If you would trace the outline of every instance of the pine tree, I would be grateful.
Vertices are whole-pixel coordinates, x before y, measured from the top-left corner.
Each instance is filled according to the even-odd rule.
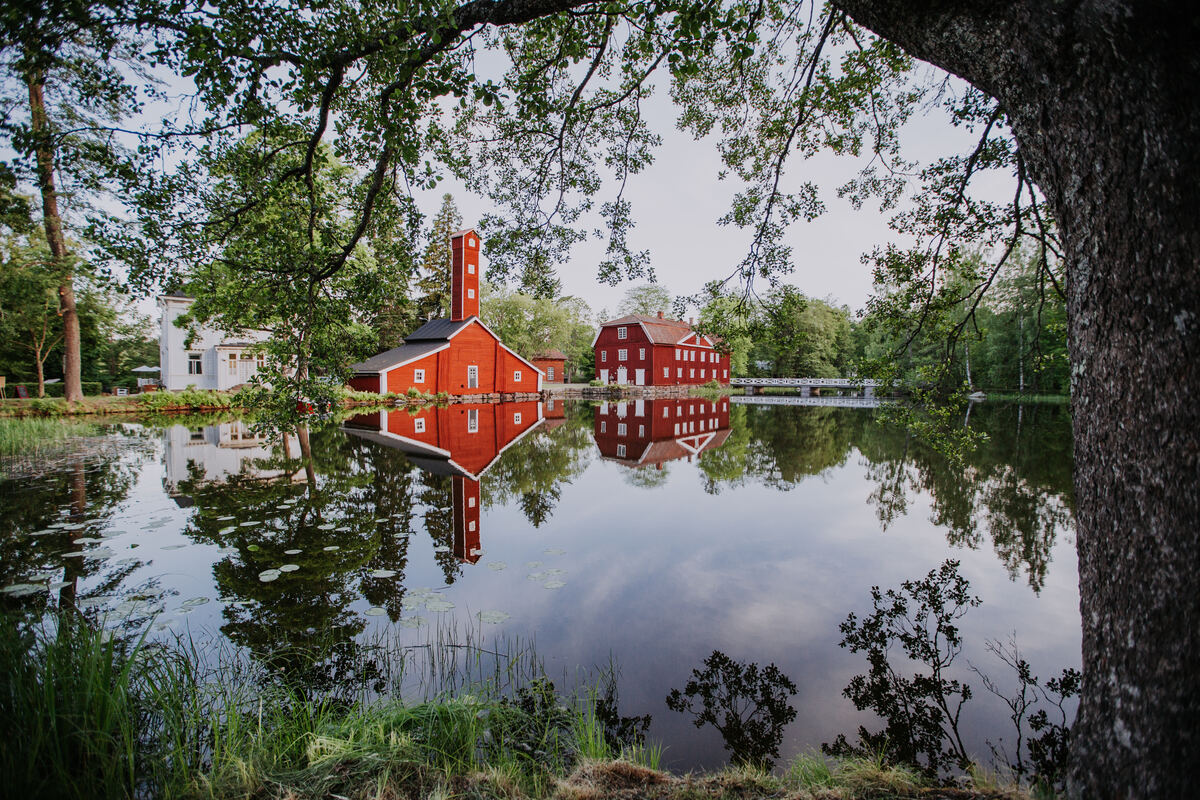
[[[443,196],[442,207],[432,221],[428,243],[422,257],[416,286],[419,296],[417,303],[417,312],[420,319],[426,320],[438,317],[448,317],[450,312],[451,235],[462,227],[462,217],[454,203],[452,195],[448,193]]]

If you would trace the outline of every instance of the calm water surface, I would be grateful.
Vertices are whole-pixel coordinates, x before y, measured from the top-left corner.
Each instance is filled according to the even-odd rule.
[[[328,668],[311,680],[330,685],[353,677],[358,644],[385,634],[395,641],[427,641],[431,630],[453,626],[479,637],[533,642],[550,675],[560,682],[616,664],[621,715],[651,715],[649,737],[665,745],[664,765],[679,769],[717,766],[728,758],[719,734],[664,704],[715,649],[742,662],[773,663],[796,684],[795,718],[783,732],[784,759],[876,722],[841,695],[851,676],[867,671],[864,657],[840,648],[839,622],[869,610],[871,586],[894,587],[954,558],[982,602],[959,622],[965,645],[955,673],[977,689],[962,718],[969,748],[986,761],[989,741],[1010,737],[1004,706],[981,688],[972,663],[1009,688],[1015,678],[984,648],[987,640],[1014,637],[1036,673],[1046,678],[1078,663],[1080,642],[1072,516],[1069,416],[1064,406],[977,405],[966,422],[989,440],[956,467],[867,408],[751,406],[736,398],[558,405],[529,403],[391,412],[360,417],[328,429],[264,435],[238,420],[190,420],[184,425],[115,424],[65,450],[6,462],[0,484],[0,605],[36,609],[71,602],[95,615],[245,648],[262,658],[297,648],[324,657]]]

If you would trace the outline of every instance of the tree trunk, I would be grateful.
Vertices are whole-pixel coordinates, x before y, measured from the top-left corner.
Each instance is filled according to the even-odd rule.
[[[1194,796],[1200,743],[1200,356],[1200,69],[1200,19],[1190,4],[1166,2],[979,3],[837,0],[854,18],[917,55],[963,77],[999,100],[1008,114],[1025,162],[1053,208],[1066,247],[1069,349],[1071,354],[1077,526],[1083,641],[1083,693],[1072,740],[1071,795],[1090,798],[1157,798]]]
[[[44,378],[44,360],[40,348],[35,349],[35,359],[37,371],[38,391],[38,397],[42,399],[45,395],[44,388],[45,383]]]
[[[38,183],[42,200],[43,224],[47,243],[60,274],[58,292],[61,316],[63,320],[64,362],[64,398],[70,402],[82,401],[81,376],[81,343],[80,328],[73,285],[73,272],[70,268],[55,184],[55,151],[44,101],[44,75],[35,71],[27,76],[31,117],[31,128],[36,144]]]

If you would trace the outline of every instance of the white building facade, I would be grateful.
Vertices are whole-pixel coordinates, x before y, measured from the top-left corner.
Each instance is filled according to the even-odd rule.
[[[160,379],[164,390],[177,391],[193,386],[198,389],[229,390],[248,382],[264,366],[264,356],[252,351],[252,347],[270,338],[266,331],[247,331],[232,337],[212,328],[200,327],[193,329],[177,326],[174,322],[187,312],[194,299],[183,295],[164,295],[157,298],[161,313],[160,328]]]

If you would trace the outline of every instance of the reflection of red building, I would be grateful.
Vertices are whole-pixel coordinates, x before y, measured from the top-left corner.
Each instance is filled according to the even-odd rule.
[[[411,387],[425,394],[444,392],[453,395],[500,393],[532,393],[540,390],[542,375],[534,365],[504,345],[497,336],[479,320],[479,236],[473,229],[452,234],[451,313],[450,319],[432,319],[405,338],[404,344],[353,365],[350,386],[358,391],[406,393]]]
[[[726,396],[716,400],[689,397],[676,399],[654,399],[600,404],[594,411],[594,437],[603,457],[634,467],[653,465],[657,467],[668,461],[691,457],[723,445],[729,435],[729,401]]]
[[[404,451],[411,463],[431,473],[452,476],[453,494],[454,553],[461,560],[474,564],[480,555],[480,478],[499,458],[502,453],[536,427],[543,420],[541,403],[537,401],[485,404],[458,404],[446,407],[428,407],[411,414],[403,409],[360,415],[347,421],[343,429],[359,437]]]

